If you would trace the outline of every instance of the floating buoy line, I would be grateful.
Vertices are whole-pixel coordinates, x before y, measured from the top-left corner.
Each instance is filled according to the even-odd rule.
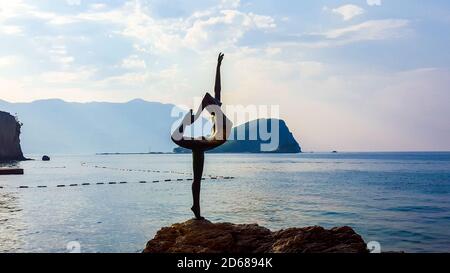
[[[192,175],[192,173],[175,171],[162,170],[146,169],[139,169],[121,168],[117,168],[104,166],[98,165],[89,165],[89,164],[85,162],[81,162],[81,166],[86,167],[101,169],[113,170],[115,171],[134,172],[154,173],[168,173],[173,174],[188,175]]]
[[[116,168],[98,165],[90,165],[86,162],[82,162],[80,166],[86,167],[111,170],[129,172],[135,172],[154,173],[164,173],[173,174],[188,175],[192,176],[194,174],[187,172],[172,171],[164,170],[144,169],[140,169],[120,168]],[[209,175],[205,175],[203,176],[210,177],[217,177],[219,176]]]
[[[41,185],[31,186],[21,185],[16,187],[8,185],[6,186],[0,186],[0,189],[30,189],[34,188],[38,189],[51,188],[61,188],[84,187],[91,186],[114,185],[137,184],[148,184],[166,182],[175,182],[192,181],[192,178],[177,178],[175,179],[163,179],[147,181],[139,181],[135,182],[121,181],[117,182],[117,181],[106,182],[86,183],[72,183],[68,184],[46,185]],[[202,180],[230,180],[236,177],[221,176],[216,177],[212,177],[202,178]]]
[[[175,182],[192,181],[192,178],[181,178],[169,179],[165,178],[161,179],[148,181],[143,180],[134,182],[122,181],[99,182],[93,183],[87,183],[89,182],[81,183],[60,184],[54,185],[46,185],[26,186],[28,185],[10,186],[11,185],[0,186],[0,189],[28,189],[63,188],[70,188],[81,187],[96,186],[115,185],[138,184],[149,184],[165,182]],[[173,171],[149,170],[141,169],[113,168],[112,167],[100,166],[96,165],[90,166],[86,163],[82,162],[81,165],[87,167],[91,167],[96,168],[113,170],[122,171],[156,173],[164,173],[186,175],[193,175],[190,173],[188,173]],[[232,176],[219,176],[207,175],[201,179],[204,180],[229,180],[236,178]]]

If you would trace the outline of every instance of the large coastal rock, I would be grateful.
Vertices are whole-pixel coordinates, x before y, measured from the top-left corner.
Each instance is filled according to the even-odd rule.
[[[0,161],[21,160],[25,159],[22,152],[20,144],[20,132],[21,124],[17,121],[15,117],[6,112],[0,111]]]
[[[286,124],[284,120],[274,119],[257,119],[252,121],[242,124],[233,128],[230,138],[226,143],[219,147],[207,152],[214,153],[301,153],[301,148]],[[192,151],[178,147],[174,149],[174,153],[189,153]]]
[[[273,232],[268,229],[255,224],[213,223],[207,220],[190,220],[183,223],[174,224],[170,227],[164,227],[158,231],[155,237],[147,243],[144,253],[367,253],[365,241],[351,227],[339,227],[328,230],[318,226],[299,228],[291,228]]]

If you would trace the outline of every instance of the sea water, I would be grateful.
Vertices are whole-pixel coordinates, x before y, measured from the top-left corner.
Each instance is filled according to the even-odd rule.
[[[207,154],[201,196],[202,214],[213,222],[257,223],[273,230],[285,228],[318,225],[328,228],[349,225],[367,241],[379,242],[382,251],[429,252],[450,252],[450,153],[305,153],[298,154]],[[37,160],[18,163],[16,167],[24,168],[25,174],[21,176],[0,176],[0,252],[67,252],[73,250],[84,252],[140,252],[161,227],[193,218],[190,210],[191,202],[191,156],[187,154],[151,154],[145,155],[92,155],[52,156],[50,163]]]

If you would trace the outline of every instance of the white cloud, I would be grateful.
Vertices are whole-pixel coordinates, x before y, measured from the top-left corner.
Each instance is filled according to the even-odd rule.
[[[272,17],[268,16],[259,15],[251,13],[245,13],[235,10],[222,10],[220,14],[203,19],[202,18],[195,20],[191,27],[189,27],[184,38],[184,42],[189,46],[202,49],[210,47],[213,44],[219,44],[223,47],[229,46],[234,44],[248,31],[252,29],[268,29],[276,27],[275,21]]]
[[[146,68],[146,64],[144,60],[140,59],[139,56],[135,55],[132,55],[121,61],[121,67],[125,68],[126,69],[142,69]]]
[[[315,48],[316,49],[343,46],[348,44],[366,41],[385,40],[402,38],[412,34],[415,31],[409,27],[409,20],[401,19],[385,19],[381,20],[372,20],[342,28],[333,29],[324,32],[305,34],[307,39],[303,40],[303,36],[299,36],[299,41],[287,42],[278,42],[272,43],[272,46],[285,47]]]
[[[367,4],[370,6],[381,6],[382,2],[381,0],[367,0]]]
[[[66,3],[71,6],[79,6],[81,4],[81,0],[66,0]]]
[[[192,67],[191,71],[184,71],[179,69],[178,65],[173,65],[157,71],[146,70],[144,71],[135,71],[109,77],[97,82],[96,87],[106,90],[113,91],[117,91],[123,101],[129,99],[123,92],[125,90],[130,91],[134,91],[134,94],[140,94],[140,97],[150,100],[172,103],[176,103],[188,98],[192,95],[191,91],[194,89],[193,85],[196,67]],[[190,78],[186,77],[188,74]]]
[[[49,23],[57,25],[65,24],[89,22],[109,23],[115,26],[116,32],[128,37],[132,37],[141,43],[141,46],[149,47],[153,50],[157,51],[168,52],[177,50],[183,47],[194,49],[200,49],[211,46],[213,44],[227,45],[228,46],[235,43],[242,37],[244,33],[252,29],[266,29],[276,27],[273,17],[251,13],[246,13],[233,9],[239,6],[239,1],[223,1],[220,6],[195,12],[189,17],[173,19],[154,19],[139,2],[128,2],[120,8],[106,11],[98,11],[92,8],[90,11],[71,16],[61,16],[48,18]],[[229,9],[221,9],[226,5]]]
[[[24,10],[28,10],[29,9],[29,5],[27,5],[20,0],[16,0],[14,1],[3,1],[3,2],[0,9],[0,23],[16,16],[22,11]]]
[[[240,5],[240,0],[221,0],[220,8],[231,8],[235,9],[239,7]]]
[[[278,47],[268,47],[265,49],[265,53],[270,56],[276,55],[281,53],[282,51],[282,49]]]
[[[133,38],[140,47],[155,52],[172,52],[184,48],[200,50],[216,45],[224,48],[232,46],[247,32],[254,29],[267,29],[276,27],[275,20],[270,16],[262,15],[249,12],[242,12],[237,10],[240,6],[240,0],[222,0],[218,5],[194,12],[191,16],[178,18],[153,18],[147,4],[139,1],[129,1],[122,5],[113,9],[104,10],[105,5],[96,3],[90,5],[88,10],[77,14],[60,14],[44,11],[18,0],[12,4],[8,4],[0,10],[0,18],[36,18],[42,20],[53,26],[61,26],[71,24],[103,23],[112,25],[110,33],[120,34],[124,36]],[[6,27],[0,25],[0,32],[5,32],[10,34],[21,33],[23,29],[14,26]],[[79,5],[81,1],[74,0],[67,2],[72,5]]]
[[[59,42],[55,44],[51,45],[46,54],[48,54],[49,57],[51,61],[59,64],[63,66],[67,66],[74,62],[74,57],[68,54],[67,50],[65,45],[64,45]]]
[[[1,3],[0,10],[0,34],[13,35],[20,34],[23,32],[23,28],[17,25],[13,25],[9,23],[6,23],[8,20],[15,17],[23,11],[28,9],[28,5],[24,4],[21,0],[14,1],[5,1]]]
[[[32,5],[21,0],[15,0],[11,1],[5,1],[1,4],[0,13],[0,32],[8,34],[14,34],[22,32],[22,28],[18,26],[14,26],[3,23],[11,19],[26,19],[35,18],[46,21],[52,24],[64,24],[71,23],[75,22],[73,16],[67,15],[59,15],[55,13],[51,12],[42,11],[36,7]]]
[[[64,25],[77,22],[77,19],[71,16],[59,16],[55,15],[55,16],[50,15],[51,18],[49,18],[48,23],[54,25]]]
[[[93,3],[95,4],[91,4],[90,7],[90,8],[94,10],[98,10],[106,8],[108,6],[104,3]]]
[[[356,5],[350,4],[346,5],[344,5],[339,7],[332,10],[332,12],[338,14],[342,16],[343,20],[347,21],[350,20],[355,17],[364,13],[365,12],[364,9]]]
[[[309,78],[314,77],[320,75],[324,70],[325,65],[323,63],[314,61],[305,61],[299,63],[300,71],[300,76],[303,78]]]
[[[16,64],[18,60],[19,59],[15,56],[9,55],[11,56],[0,56],[0,68],[7,68],[11,66]]]
[[[60,71],[50,71],[42,73],[38,78],[40,80],[46,83],[55,84],[67,84],[69,85],[74,84],[78,84],[87,80],[94,75],[97,70],[93,68],[82,67],[74,70]]]
[[[360,24],[354,25],[348,27],[332,30],[324,33],[325,37],[329,39],[333,39],[344,38],[351,40],[380,40],[392,37],[393,36],[397,36],[398,34],[397,30],[408,26],[409,22],[408,20],[398,19],[385,19],[383,20],[373,20],[364,22]]]
[[[21,34],[23,31],[22,27],[13,25],[0,25],[0,33],[8,35],[14,35]]]

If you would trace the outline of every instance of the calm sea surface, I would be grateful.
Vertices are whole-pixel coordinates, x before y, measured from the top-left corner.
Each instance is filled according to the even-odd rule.
[[[238,223],[257,223],[273,230],[297,226],[321,225],[328,228],[345,225],[353,227],[367,241],[378,241],[384,251],[429,252],[450,252],[450,153],[341,153],[335,154],[316,153],[292,155],[206,155],[205,174],[215,176],[233,176],[235,179],[206,179],[202,185],[202,206],[204,216],[212,221],[224,221]],[[26,170],[24,176],[0,176],[0,252],[67,252],[67,244],[72,241],[78,242],[82,252],[139,252],[160,227],[192,218],[190,185],[191,161],[190,155],[126,155],[90,156],[53,156],[51,162],[33,161],[22,162],[18,165]]]

